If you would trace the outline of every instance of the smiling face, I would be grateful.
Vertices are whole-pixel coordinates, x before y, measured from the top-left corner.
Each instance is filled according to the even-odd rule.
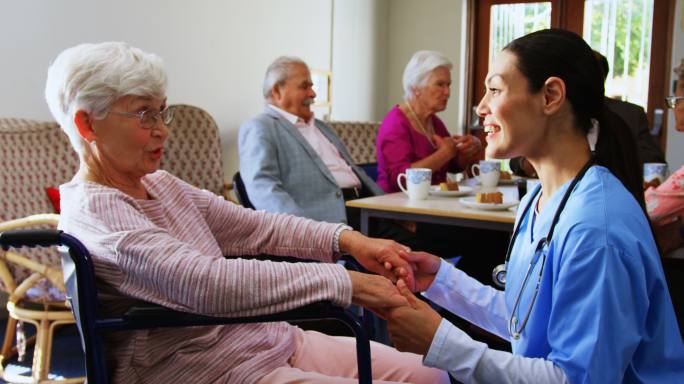
[[[281,109],[299,117],[307,121],[313,116],[310,106],[313,102],[316,95],[314,91],[309,70],[305,65],[299,64],[292,64],[289,75],[284,84],[277,84],[273,87],[272,94],[272,101],[274,105]]]
[[[491,67],[485,82],[486,92],[477,108],[478,115],[484,118],[484,126],[487,133],[487,141],[486,156],[494,158],[508,158],[518,156],[529,156],[540,143],[544,135],[544,121],[545,117],[542,109],[544,100],[542,92],[536,94],[530,93],[528,81],[516,66],[517,59],[515,55],[507,51],[503,51],[497,57]]]
[[[414,93],[416,101],[423,106],[423,109],[429,111],[431,114],[440,112],[446,109],[450,94],[451,79],[450,70],[446,67],[440,66],[430,72],[425,83],[422,87],[415,89]]]
[[[108,113],[105,118],[92,121],[92,136],[87,141],[94,140],[96,148],[95,158],[98,164],[98,172],[104,173],[104,177],[111,180],[123,181],[128,180],[136,182],[142,177],[159,169],[164,143],[170,132],[160,117],[153,128],[147,129],[141,127],[140,119],[136,116],[122,115],[114,113]],[[157,99],[135,96],[125,96],[113,103],[109,110],[118,112],[131,113],[137,113],[148,110],[160,111],[165,108],[167,102],[163,99]]]

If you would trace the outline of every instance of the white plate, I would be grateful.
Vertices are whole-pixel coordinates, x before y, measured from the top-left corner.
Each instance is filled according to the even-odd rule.
[[[511,179],[501,179],[500,177],[498,184],[501,185],[514,185],[517,180],[519,179],[523,179],[523,177],[511,174]]]
[[[473,188],[465,186],[459,186],[459,191],[442,191],[439,186],[431,186],[429,193],[430,195],[448,197],[453,197],[464,196],[469,194],[473,192]]]
[[[512,175],[512,179],[499,179],[498,184],[499,185],[514,185],[517,179],[524,179],[521,177],[516,175]],[[467,182],[472,185],[478,185],[479,187],[480,183],[479,180],[475,177],[473,178],[472,179],[474,181],[469,181],[470,179],[464,182]]]
[[[499,185],[514,185],[517,179],[522,178],[518,176],[512,176],[512,179],[499,179],[498,184]]]
[[[459,202],[469,208],[475,209],[488,210],[506,210],[520,203],[516,200],[504,200],[503,204],[484,203],[480,203],[476,202],[475,197],[459,198]]]

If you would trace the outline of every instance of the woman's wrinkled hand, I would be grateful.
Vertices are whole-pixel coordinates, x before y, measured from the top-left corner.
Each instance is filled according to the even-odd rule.
[[[476,137],[472,135],[466,135],[460,136],[455,134],[452,138],[461,154],[466,157],[470,158],[476,155],[480,152],[482,148],[482,144],[480,140]]]
[[[400,293],[395,285],[389,280],[381,276],[351,271],[348,271],[352,284],[352,302],[357,305],[372,308],[390,308],[409,305],[407,299]]]
[[[372,238],[367,237],[356,231],[343,231],[340,236],[340,250],[350,254],[366,269],[370,271],[381,275],[394,282],[401,278],[405,279],[409,284],[414,284],[413,269],[409,263],[405,259],[400,256],[400,252],[410,252],[410,248],[391,240]]]
[[[435,145],[437,149],[437,151],[446,153],[449,158],[453,158],[459,154],[458,142],[451,137],[443,137],[435,134],[432,138]]]

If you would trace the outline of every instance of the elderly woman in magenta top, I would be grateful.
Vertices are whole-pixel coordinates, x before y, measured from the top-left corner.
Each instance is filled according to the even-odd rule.
[[[378,183],[385,192],[398,192],[397,176],[408,168],[429,168],[433,171],[432,184],[445,181],[447,171],[459,171],[464,169],[475,160],[474,156],[478,154],[481,148],[481,142],[472,135],[458,136],[451,136],[443,123],[435,114],[446,109],[450,93],[452,63],[443,54],[432,51],[417,51],[406,66],[403,76],[403,84],[405,99],[403,104],[395,106],[385,117],[381,125],[377,139],[378,173]]]

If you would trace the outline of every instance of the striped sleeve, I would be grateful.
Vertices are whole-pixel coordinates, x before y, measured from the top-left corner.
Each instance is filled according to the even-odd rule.
[[[351,284],[347,272],[340,265],[324,263],[290,263],[236,259],[215,258],[202,255],[185,243],[179,241],[158,229],[142,229],[126,232],[115,246],[117,263],[123,271],[123,279],[120,289],[123,294],[149,301],[179,310],[219,316],[246,316],[273,313],[291,309],[320,300],[329,300],[341,306],[349,306],[351,299]]]
[[[249,209],[231,203],[209,192],[193,188],[187,192],[203,214],[224,255],[244,255],[269,254],[283,256],[292,256],[328,262],[333,262],[333,244],[334,234],[340,223],[334,224],[316,221],[283,213],[274,213]]]

